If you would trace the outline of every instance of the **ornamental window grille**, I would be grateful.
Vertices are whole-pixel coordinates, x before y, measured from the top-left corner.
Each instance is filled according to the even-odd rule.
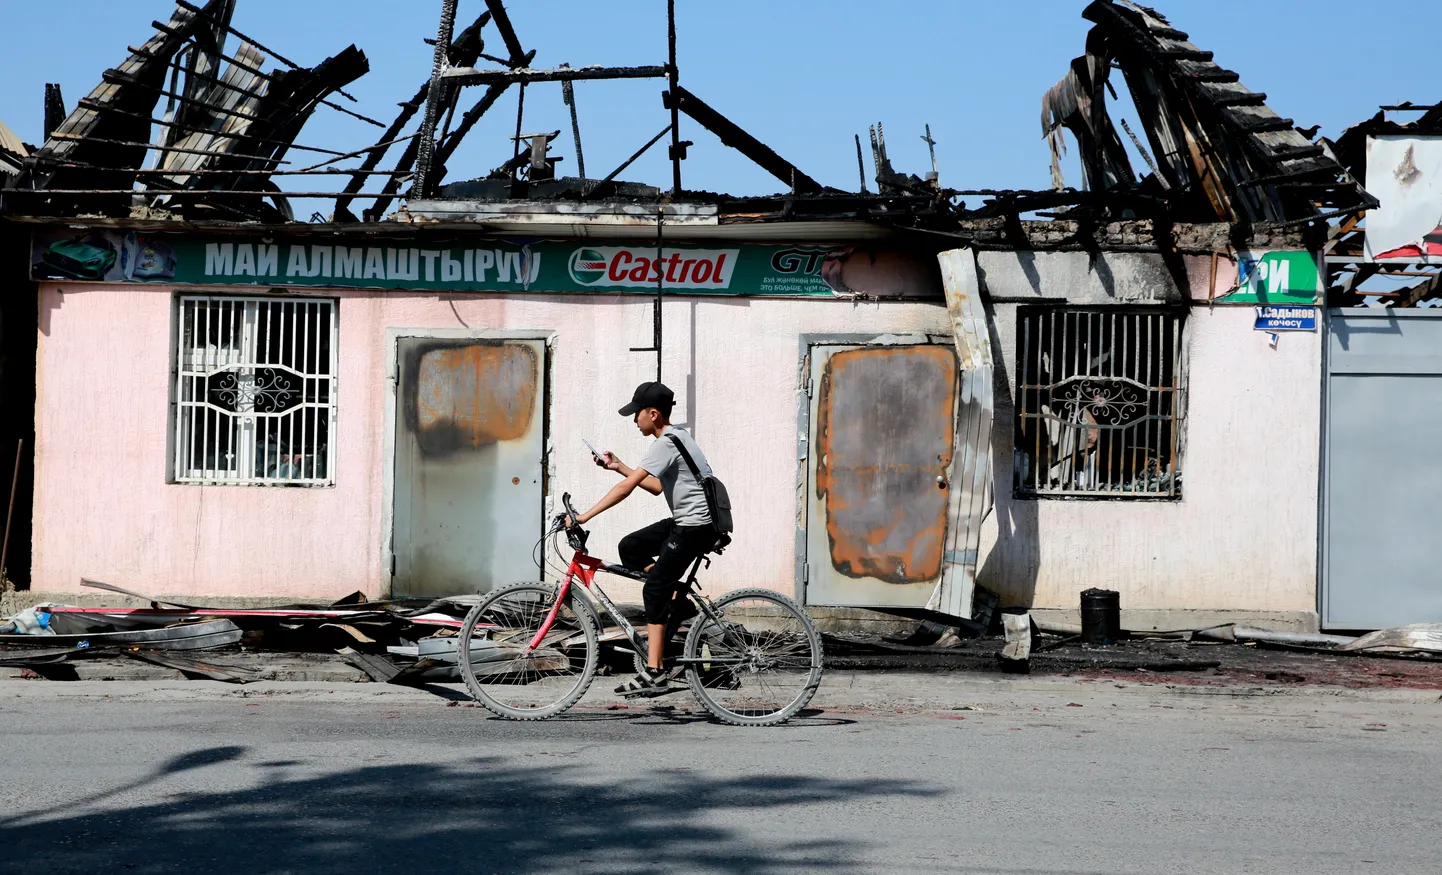
[[[1015,489],[1020,497],[1059,496],[1168,499],[1181,497],[1181,425],[1186,402],[1181,313],[1116,307],[1089,309],[1053,306],[1019,308],[1017,330],[1016,440],[1014,453]]]
[[[335,301],[314,298],[184,297],[178,303],[173,473],[175,482],[240,485],[331,485],[334,481],[335,388],[337,317]]]

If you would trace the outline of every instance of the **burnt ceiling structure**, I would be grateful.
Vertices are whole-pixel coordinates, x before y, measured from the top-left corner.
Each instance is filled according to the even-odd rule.
[[[1354,178],[1343,169],[1323,143],[1312,142],[1318,129],[1300,130],[1292,119],[1281,117],[1266,104],[1267,94],[1250,91],[1237,74],[1214,63],[1212,52],[1201,50],[1156,10],[1123,0],[1095,0],[1082,13],[1094,25],[1086,39],[1086,53],[1072,61],[1069,71],[1043,98],[1042,126],[1053,150],[1053,184],[1059,200],[1065,200],[1060,169],[1063,128],[1077,139],[1086,191],[1093,196],[1075,201],[1089,209],[1113,210],[1127,202],[1143,213],[1163,208],[1173,221],[1283,225],[1316,222],[1353,213],[1376,203]],[[1151,172],[1139,180],[1107,107],[1107,94],[1116,94],[1112,71],[1119,71],[1128,90],[1147,141],[1145,145],[1124,119],[1120,124]]]
[[[181,0],[168,22],[152,21],[154,33],[67,113],[57,86],[46,87],[46,141],[27,155],[8,156],[21,167],[1,193],[5,214],[278,224],[305,220],[292,203],[326,201],[308,220],[337,224],[386,221],[399,202],[425,199],[714,203],[722,223],[828,218],[860,220],[963,237],[976,222],[1036,215],[1091,222],[1138,219],[1259,226],[1324,226],[1375,203],[1326,143],[1277,113],[1156,11],[1125,0],[1095,0],[1082,13],[1092,23],[1083,54],[1042,98],[1042,127],[1053,153],[1052,189],[1032,191],[942,188],[934,166],[920,177],[893,169],[880,124],[870,130],[870,168],[857,136],[858,191],[826,186],[680,83],[673,0],[666,0],[669,40],[663,63],[630,67],[532,66],[538,52],[522,43],[501,0],[486,0],[478,18],[458,21],[456,0],[442,0],[432,68],[387,122],[371,118],[345,89],[370,69],[363,51],[351,45],[309,67],[289,59],[232,26],[237,0],[211,0],[200,6]],[[655,78],[669,122],[659,133],[639,132],[633,156],[604,174],[586,173],[574,81]],[[693,142],[682,138],[683,126],[739,152],[778,180],[776,195],[740,198],[682,186],[684,162]],[[509,157],[477,180],[448,181],[449,164],[481,118],[512,88],[520,92]],[[564,133],[526,129],[527,85],[559,81],[571,118],[569,160],[556,152]],[[301,142],[308,121],[318,112],[344,112],[378,129],[375,141],[347,152]],[[672,171],[669,187],[627,182],[620,177],[637,158],[665,140]],[[1082,168],[1081,188],[1067,188],[1060,172],[1065,133],[1074,137]],[[1118,84],[1116,71],[1131,95],[1140,134],[1108,108]],[[1133,167],[1119,129],[1131,141],[1148,172]]]

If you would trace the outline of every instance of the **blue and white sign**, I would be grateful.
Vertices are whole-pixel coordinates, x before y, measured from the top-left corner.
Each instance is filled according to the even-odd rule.
[[[1315,331],[1317,327],[1317,308],[1309,306],[1256,306],[1255,330],[1272,332],[1283,331]]]

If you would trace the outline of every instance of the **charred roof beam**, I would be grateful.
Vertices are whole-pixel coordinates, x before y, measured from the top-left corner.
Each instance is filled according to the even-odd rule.
[[[796,194],[813,194],[825,191],[825,187],[683,87],[677,86],[674,92],[663,92],[663,103],[667,109],[672,108],[672,100],[676,101],[676,107],[718,137],[723,144],[735,149],[788,186]]]
[[[335,204],[334,217],[339,221],[358,221],[348,207],[366,182],[368,175],[378,167],[390,145],[401,141],[399,134],[425,103],[430,86],[430,79],[420,85],[414,96],[408,101],[400,103],[400,111],[347,185]],[[480,32],[492,19],[492,13],[487,10],[453,40],[446,55],[452,63],[471,65],[480,57],[484,44]],[[412,168],[418,153],[417,133],[405,139],[410,140],[385,187],[390,190],[398,190],[401,180]],[[436,162],[443,177],[445,159],[448,154],[442,144]],[[463,136],[473,123],[468,113],[456,135]],[[390,204],[388,198],[381,210]],[[450,105],[452,109],[455,105],[453,96]]]
[[[452,68],[442,73],[440,79],[448,85],[466,86],[484,84],[526,84],[538,82],[659,78],[666,78],[669,74],[668,65],[660,65],[625,67],[606,67],[594,65],[574,68],[542,69],[519,68],[515,69],[479,70],[471,68]]]
[[[1208,211],[1196,195],[1205,193],[1217,220],[1270,222],[1315,221],[1326,217],[1319,212],[1327,205],[1367,203],[1369,196],[1354,180],[1343,180],[1342,186],[1352,185],[1352,197],[1336,197],[1328,204],[1303,195],[1303,189],[1270,187],[1248,180],[1329,171],[1333,179],[1343,176],[1345,169],[1289,120],[1281,117],[1265,104],[1266,96],[1243,88],[1236,74],[1221,68],[1155,11],[1130,0],[1096,0],[1087,6],[1082,16],[1096,23],[1128,81],[1134,102],[1163,171],[1171,174],[1178,198],[1193,198],[1185,208],[1203,214]]]
[[[486,0],[486,5],[505,44],[509,55],[513,64],[526,53],[517,36],[504,5],[500,0]]]

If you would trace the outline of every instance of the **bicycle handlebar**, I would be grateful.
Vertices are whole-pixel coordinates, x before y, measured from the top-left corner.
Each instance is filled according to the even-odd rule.
[[[578,514],[571,502],[571,494],[567,492],[562,495],[562,503],[566,511],[565,515],[561,517],[560,522],[565,528],[567,535],[567,539],[572,548],[581,551],[585,550],[588,534],[576,521]],[[568,518],[571,522],[571,526],[565,526],[565,522]]]

